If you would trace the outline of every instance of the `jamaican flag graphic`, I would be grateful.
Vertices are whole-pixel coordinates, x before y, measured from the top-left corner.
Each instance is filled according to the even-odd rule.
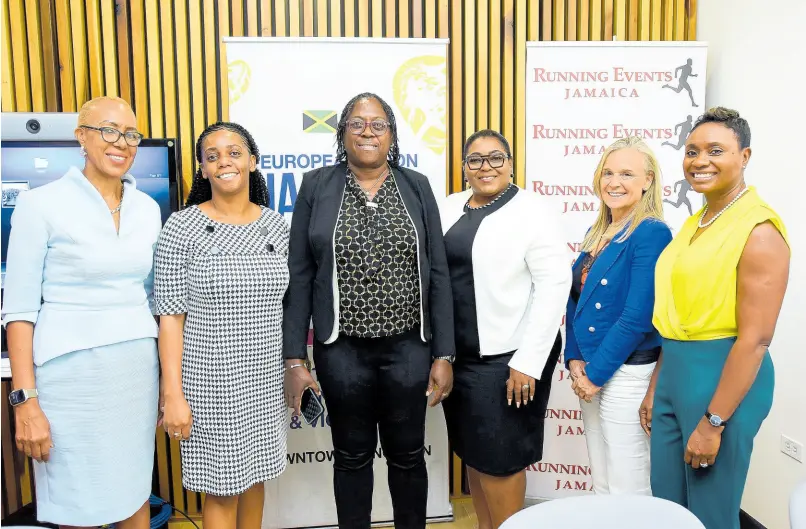
[[[336,111],[328,110],[305,110],[302,115],[303,131],[307,133],[334,133],[336,130],[338,119]]]

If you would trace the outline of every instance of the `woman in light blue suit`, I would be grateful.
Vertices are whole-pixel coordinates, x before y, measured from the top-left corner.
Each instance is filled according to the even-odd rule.
[[[571,373],[572,387],[580,398],[595,492],[599,494],[635,494],[650,495],[649,439],[641,427],[639,410],[660,352],[660,338],[652,325],[655,264],[662,251],[671,240],[671,232],[662,219],[661,175],[654,153],[640,138],[630,137],[616,141],[604,153],[594,175],[593,188],[602,201],[597,220],[584,238],[580,255],[573,266],[573,283],[567,306],[567,341],[564,360]]]

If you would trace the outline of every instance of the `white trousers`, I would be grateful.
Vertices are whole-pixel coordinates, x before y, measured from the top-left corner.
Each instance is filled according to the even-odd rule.
[[[650,478],[650,439],[640,426],[639,409],[645,395],[656,363],[642,365],[622,365],[589,403],[580,399],[595,494],[628,494],[651,495]]]

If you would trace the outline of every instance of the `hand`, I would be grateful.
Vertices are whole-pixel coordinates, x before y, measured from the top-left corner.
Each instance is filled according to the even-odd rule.
[[[191,409],[183,394],[177,396],[165,398],[162,426],[172,440],[187,440],[190,436],[192,425],[192,416]]]
[[[443,400],[449,396],[453,386],[453,377],[452,366],[447,360],[436,360],[432,363],[426,397],[433,395],[429,403],[429,407],[434,407]]]
[[[510,376],[506,383],[507,398],[508,406],[512,404],[513,398],[516,404],[516,407],[520,407],[521,403],[526,406],[530,400],[533,400],[536,389],[536,382],[534,378],[510,367]]]
[[[158,407],[157,428],[161,426],[163,422],[164,414],[165,400],[163,382],[161,376],[159,379],[159,388]]]
[[[45,462],[49,460],[50,451],[53,446],[49,422],[40,407],[37,398],[32,398],[15,408],[16,440],[16,447],[29,457],[33,457],[36,461]]]
[[[318,396],[322,396],[318,385],[306,367],[302,366],[290,369],[290,366],[299,364],[301,362],[295,361],[286,362],[285,380],[284,383],[286,402],[288,407],[294,410],[294,415],[297,416],[301,415],[301,399],[304,392],[307,388],[311,388]]]
[[[570,360],[569,363],[569,368],[572,381],[587,375],[585,369],[586,362],[583,360]]]
[[[571,387],[579,398],[589,403],[591,402],[593,397],[601,390],[601,387],[594,384],[588,379],[586,375],[582,375],[582,376],[574,380]]]
[[[686,447],[684,459],[686,464],[690,464],[694,470],[713,465],[721,444],[721,434],[724,427],[717,428],[713,426],[703,417],[689,438]]]
[[[651,387],[647,392],[639,408],[639,413],[641,426],[648,436],[651,436],[651,427],[654,399],[654,391]]]

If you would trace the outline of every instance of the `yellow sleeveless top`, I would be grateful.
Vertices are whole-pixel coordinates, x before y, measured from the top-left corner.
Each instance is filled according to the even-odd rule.
[[[737,294],[737,267],[748,237],[755,226],[767,221],[772,222],[788,242],[784,224],[776,212],[761,199],[753,186],[728,209],[692,243],[691,239],[698,229],[698,221],[704,207],[687,220],[678,234],[666,248],[657,262],[655,274],[655,299],[653,324],[663,337],[679,341],[712,340],[737,336],[736,310]]]

